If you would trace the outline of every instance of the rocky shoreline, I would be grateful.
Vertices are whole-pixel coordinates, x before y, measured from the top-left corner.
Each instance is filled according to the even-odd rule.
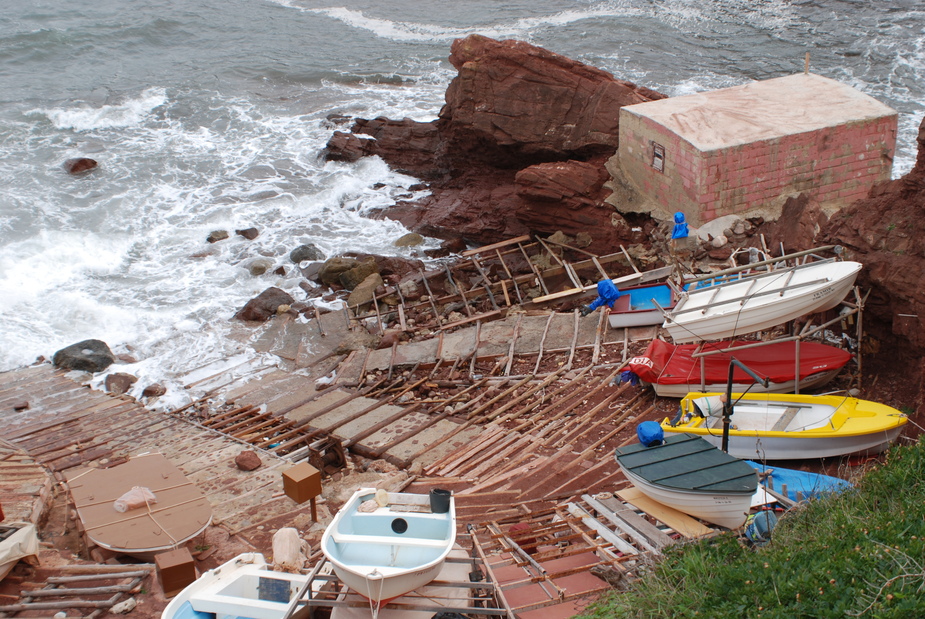
[[[460,72],[447,90],[446,103],[437,120],[429,123],[384,119],[356,119],[349,132],[335,131],[324,154],[328,160],[354,161],[363,156],[378,155],[396,169],[421,177],[432,194],[416,203],[399,203],[380,214],[400,221],[414,231],[441,238],[461,238],[471,244],[490,243],[521,234],[547,236],[559,231],[570,236],[590,234],[589,250],[604,253],[623,245],[649,249],[662,247],[668,233],[666,223],[632,210],[633,194],[610,162],[617,144],[616,107],[665,97],[660,93],[523,42],[493,40],[476,35],[453,42],[450,60]],[[925,332],[921,316],[925,316],[925,293],[918,280],[925,269],[922,218],[917,216],[925,202],[925,122],[918,136],[917,165],[905,177],[876,186],[867,198],[835,213],[827,213],[804,195],[789,199],[778,221],[768,222],[759,217],[745,220],[735,241],[739,247],[760,247],[762,236],[772,245],[786,239],[788,252],[836,243],[847,248],[850,258],[866,264],[858,283],[870,292],[866,308],[867,351],[875,357],[871,368],[896,390],[896,404],[923,413]],[[730,254],[724,228],[705,236],[694,254],[722,260]],[[901,381],[892,381],[893,374],[906,377]]]

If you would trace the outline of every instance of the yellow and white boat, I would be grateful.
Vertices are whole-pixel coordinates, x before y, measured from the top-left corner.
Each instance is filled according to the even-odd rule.
[[[865,453],[872,454],[883,452],[898,437],[908,420],[905,414],[891,407],[875,402],[844,396],[825,396],[782,394],[732,394],[733,407],[730,422],[728,452],[734,457],[762,460],[781,460],[819,458]],[[691,393],[681,400],[681,409],[676,420],[665,419],[661,424],[664,432],[696,434],[721,447],[723,431],[723,403],[725,393]]]

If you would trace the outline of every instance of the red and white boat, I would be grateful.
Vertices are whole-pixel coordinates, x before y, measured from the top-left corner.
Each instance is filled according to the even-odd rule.
[[[627,367],[644,382],[651,384],[659,396],[672,397],[685,397],[689,392],[708,391],[725,391],[729,373],[730,357],[734,357],[759,375],[768,377],[770,381],[767,388],[755,383],[751,377],[739,368],[734,368],[732,391],[739,392],[793,393],[795,386],[798,368],[800,390],[817,388],[832,380],[852,357],[851,353],[840,348],[814,342],[785,341],[768,343],[758,347],[741,348],[756,343],[743,341],[733,342],[704,343],[700,349],[701,353],[732,348],[734,350],[701,357],[692,357],[699,347],[695,344],[675,345],[656,338],[649,345],[643,355],[630,359]]]

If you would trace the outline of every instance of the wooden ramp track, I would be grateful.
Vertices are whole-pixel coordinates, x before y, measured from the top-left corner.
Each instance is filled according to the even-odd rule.
[[[506,619],[516,619],[496,582],[492,569],[486,560],[485,552],[474,535],[461,533],[457,535],[457,547],[450,555],[437,579],[420,588],[379,607],[378,612],[390,616],[401,612],[399,616],[428,617],[441,612],[462,614],[468,617],[502,617]],[[308,580],[299,592],[283,619],[295,617],[311,617],[314,610],[355,609],[356,613],[348,616],[368,616],[371,611],[370,601],[344,585],[332,570],[329,562],[322,556],[311,570]]]
[[[640,556],[642,552],[628,537],[608,528],[577,503],[569,503],[549,509],[522,515],[517,519],[485,523],[473,536],[480,544],[500,589],[515,615],[523,619],[547,616],[556,607],[555,616],[570,616],[579,612],[585,604],[614,587],[625,587],[635,578],[637,568],[644,559]]]
[[[376,318],[380,321],[387,306],[398,306],[399,320],[402,330],[414,331],[432,323],[445,330],[479,320],[486,321],[503,318],[510,307],[534,301],[563,300],[586,293],[600,280],[618,278],[616,263],[622,263],[620,271],[633,273],[626,283],[636,282],[641,277],[625,251],[599,256],[576,247],[541,239],[532,242],[530,236],[521,236],[498,243],[465,251],[452,266],[420,273],[416,283],[422,289],[408,299],[400,287],[389,287],[375,298],[360,318]],[[464,318],[449,323],[438,308],[453,305]]]
[[[586,604],[605,591],[625,589],[638,577],[641,568],[649,567],[667,546],[680,542],[694,534],[695,525],[699,525],[698,535],[709,534],[712,530],[696,522],[686,524],[684,515],[667,514],[667,519],[681,531],[607,492],[592,496],[587,494],[549,508],[532,511],[522,508],[518,515],[468,528],[485,557],[500,592],[514,614],[521,619],[543,618],[554,612],[555,616],[569,616],[579,613]]]
[[[566,433],[567,417],[582,410],[579,401],[585,384],[577,378],[589,375],[590,367],[568,374],[575,365],[625,359],[634,330],[608,331],[603,314],[591,316],[579,330],[576,313],[566,315],[543,314],[539,329],[529,329],[523,315],[511,318],[514,337],[492,336],[483,345],[467,350],[453,349],[452,338],[467,342],[478,326],[447,336],[444,350],[458,355],[451,361],[426,357],[422,360],[404,351],[414,344],[404,344],[393,349],[352,353],[336,370],[332,387],[323,388],[311,376],[279,370],[266,372],[254,379],[228,385],[222,402],[205,401],[180,412],[194,424],[226,434],[232,438],[293,461],[306,458],[321,470],[331,473],[344,464],[346,450],[370,459],[385,459],[404,469],[416,462],[427,467],[454,450],[477,440],[486,424],[512,423],[518,419],[531,426],[539,424],[534,409],[545,410],[550,395],[568,392],[570,407],[554,419],[558,427],[544,430],[544,443],[561,447],[571,438],[584,436],[614,416],[598,415],[582,431]],[[549,332],[554,317],[564,318],[569,324],[567,336],[553,337]],[[377,370],[370,358],[390,359]],[[542,374],[536,372],[541,362],[555,370]],[[525,374],[513,376],[508,372],[526,370]],[[503,323],[496,323],[491,329],[504,328]],[[556,383],[568,377],[565,387]]]
[[[132,398],[99,392],[77,383],[49,365],[45,364],[0,374],[0,435],[63,480],[62,472],[81,466],[113,466],[132,456],[147,452],[160,452],[206,495],[213,510],[215,524],[221,524],[233,533],[252,528],[269,519],[300,513],[302,509],[282,494],[281,472],[292,463],[266,451],[258,451],[263,464],[257,471],[245,472],[232,465],[236,455],[250,445],[174,416],[150,411]],[[28,403],[26,407],[14,409],[13,403]]]
[[[103,564],[82,564],[51,567],[39,567],[21,586],[20,597],[15,603],[0,605],[0,616],[12,617],[21,612],[33,613],[40,612],[49,617],[59,611],[77,611],[78,615],[70,613],[70,617],[82,616],[86,619],[94,619],[108,612],[116,604],[141,591],[147,578],[154,573],[155,564],[114,565]],[[148,581],[147,587],[151,587],[152,583]]]
[[[623,478],[611,451],[618,444],[617,436],[630,430],[637,419],[652,412],[651,396],[643,391],[630,389],[629,385],[613,386],[612,381],[623,367],[583,369],[570,376],[570,380],[544,385],[528,398],[518,402],[516,397],[505,404],[489,401],[469,412],[486,424],[477,438],[428,466],[416,486],[422,488],[437,486],[455,490],[461,520],[478,522],[522,514],[521,507],[536,508],[567,497],[610,489]],[[522,384],[508,396],[531,390],[530,384]]]

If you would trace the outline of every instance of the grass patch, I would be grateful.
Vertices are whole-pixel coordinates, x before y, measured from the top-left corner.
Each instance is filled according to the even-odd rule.
[[[744,545],[731,533],[709,540],[671,547],[660,562],[627,593],[613,593],[588,609],[582,617],[599,619],[667,617],[675,618],[702,617],[713,619],[821,617],[925,618],[925,442],[892,448],[882,464],[874,467],[861,479],[856,490],[814,501],[791,511],[780,519],[770,544],[757,550]]]

